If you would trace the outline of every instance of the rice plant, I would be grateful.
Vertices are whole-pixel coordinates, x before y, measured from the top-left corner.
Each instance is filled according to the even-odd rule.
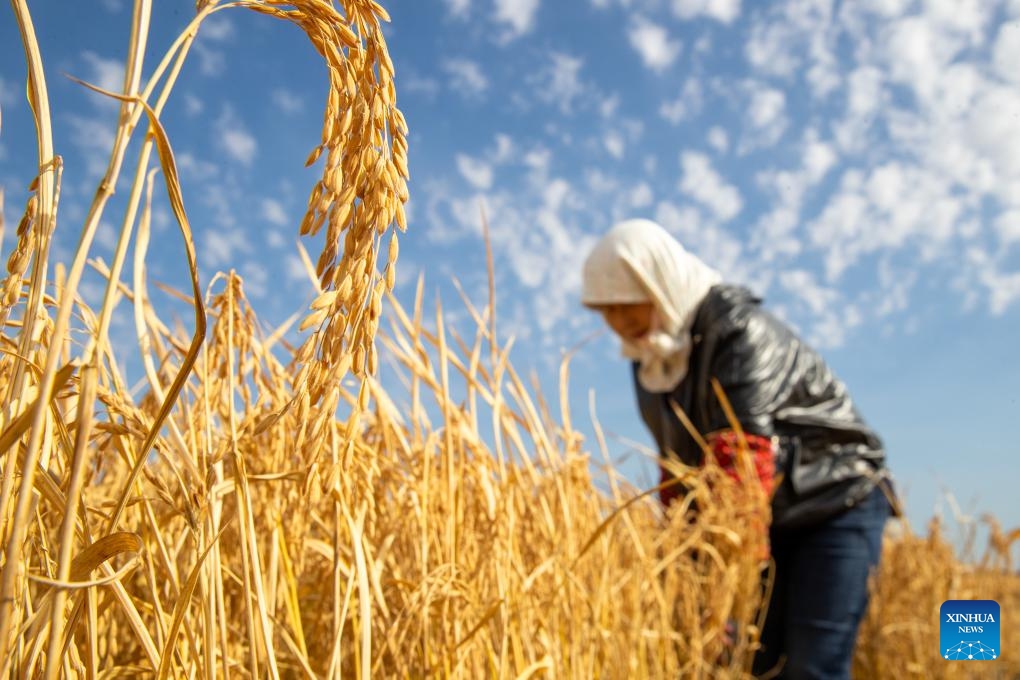
[[[407,196],[407,127],[397,106],[393,67],[379,27],[387,12],[374,0],[253,0],[198,2],[195,16],[144,80],[143,48],[149,29],[150,1],[135,0],[123,91],[103,93],[120,101],[120,122],[105,174],[87,213],[72,262],[50,262],[50,246],[57,227],[62,163],[52,141],[47,90],[28,2],[12,0],[26,50],[27,88],[38,130],[38,167],[0,290],[0,674],[4,677],[612,678],[747,677],[768,592],[767,564],[759,561],[769,499],[745,491],[714,467],[676,470],[691,492],[687,503],[663,512],[652,489],[637,489],[613,470],[603,441],[584,442],[566,401],[570,362],[562,363],[559,396],[528,389],[498,332],[491,272],[488,304],[480,310],[465,299],[474,334],[462,336],[447,324],[442,305],[427,311],[420,281],[414,303],[406,307],[391,295]],[[323,162],[298,233],[326,235],[317,261],[302,249],[315,297],[292,345],[289,325],[265,333],[236,273],[228,270],[201,282],[172,146],[159,121],[201,22],[217,12],[247,10],[295,24],[328,65],[327,105],[309,163]],[[889,537],[854,665],[860,677],[967,677],[968,666],[938,663],[937,609],[950,596],[997,598],[1005,612],[1020,608],[1020,583],[1008,560],[1011,542],[1000,532],[984,565],[962,563],[933,525],[927,537]],[[185,246],[192,328],[172,327],[150,296],[146,267],[157,178],[168,195]],[[114,257],[108,265],[89,258],[95,233],[123,167],[128,142],[144,134]],[[133,397],[109,336],[112,315],[123,298],[134,322],[145,388]],[[89,265],[109,282],[98,310],[82,302],[78,284]],[[1006,656],[981,670],[1016,678],[1020,661]],[[1004,649],[1020,649],[1017,629],[1004,625]]]

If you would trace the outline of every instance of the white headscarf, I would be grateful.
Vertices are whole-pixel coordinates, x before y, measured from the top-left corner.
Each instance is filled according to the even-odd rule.
[[[596,245],[584,263],[582,303],[588,306],[653,302],[655,310],[652,332],[639,342],[623,340],[622,355],[640,362],[638,378],[644,389],[659,393],[672,391],[686,375],[693,343],[690,332],[697,309],[713,285],[721,282],[721,275],[690,253],[662,227],[650,220],[632,219],[615,224]]]

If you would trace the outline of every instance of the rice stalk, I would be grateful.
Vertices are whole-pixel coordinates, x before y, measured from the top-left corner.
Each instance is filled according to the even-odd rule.
[[[149,4],[136,0],[123,91],[103,93],[122,102],[116,143],[69,269],[58,263],[50,286],[46,258],[56,212],[61,164],[41,139],[40,168],[8,262],[0,327],[0,375],[5,385],[0,422],[0,514],[4,677],[348,677],[747,677],[764,607],[760,526],[767,500],[717,468],[670,467],[690,494],[668,511],[657,504],[654,489],[635,488],[616,472],[590,402],[602,467],[595,465],[568,402],[572,349],[562,359],[558,394],[545,395],[518,372],[498,332],[492,253],[484,214],[489,277],[487,305],[479,309],[459,290],[473,327],[465,334],[448,325],[443,301],[425,304],[423,276],[407,309],[392,294],[407,188],[406,125],[396,106],[394,74],[379,27],[387,12],[372,0],[203,2],[144,83],[141,77]],[[316,299],[279,328],[264,330],[237,274],[227,270],[201,287],[172,147],[159,121],[201,23],[217,11],[249,9],[298,25],[327,64],[330,79],[322,132],[310,162],[323,162],[298,233],[326,232],[326,246],[316,261],[299,245]],[[961,666],[934,663],[938,603],[951,597],[990,597],[1007,609],[1020,605],[1020,587],[1009,556],[1015,537],[989,519],[990,545],[979,564],[967,564],[950,549],[937,524],[924,536],[889,536],[854,663],[859,677],[966,677]],[[190,292],[162,291],[190,304],[196,316],[191,330],[164,322],[145,273],[156,173],[169,197],[185,244]],[[144,115],[145,129],[114,256],[108,265],[89,258],[92,237],[122,165],[124,150]],[[130,302],[143,377],[135,395],[118,367],[108,330],[121,298]],[[76,292],[87,263],[108,280],[101,307],[92,311]],[[40,63],[26,4],[14,0],[33,75]],[[41,138],[45,135],[45,82],[30,85]],[[1020,668],[1005,657],[982,668],[1011,678]],[[1003,648],[1020,647],[1013,630],[1004,630]],[[133,242],[130,282],[121,280]]]

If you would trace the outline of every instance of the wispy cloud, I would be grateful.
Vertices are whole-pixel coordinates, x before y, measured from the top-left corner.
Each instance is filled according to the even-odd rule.
[[[796,303],[795,312],[802,308],[806,309],[806,318],[812,322],[809,327],[802,330],[808,342],[819,349],[835,348],[843,345],[849,330],[861,324],[864,318],[856,305],[847,302],[838,290],[820,284],[811,272],[800,269],[779,272],[778,280],[781,287]],[[796,324],[795,318],[803,318],[798,313],[791,321]]]
[[[801,224],[801,214],[803,205],[808,192],[821,181],[837,163],[838,157],[831,146],[819,140],[817,132],[809,130],[803,141],[799,168],[789,170],[776,168],[759,172],[756,178],[757,183],[769,198],[772,208],[760,217],[752,233],[751,244],[759,253],[763,261],[769,262],[781,255],[795,256],[802,251],[802,237],[797,231]]]
[[[709,131],[707,139],[708,143],[717,151],[721,153],[727,152],[729,148],[729,136],[726,131],[726,130],[718,126],[713,126]]]
[[[11,85],[0,76],[0,106],[8,109],[12,108],[16,105],[17,99],[13,86]]]
[[[471,5],[471,0],[444,0],[444,3],[450,16],[457,18],[464,18],[469,12]]]
[[[1002,255],[992,256],[981,248],[972,248],[966,255],[972,267],[972,272],[979,285],[985,289],[989,297],[989,307],[992,314],[1001,315],[1013,304],[1020,301],[1020,271],[1012,270],[1003,271]]]
[[[786,113],[786,98],[784,92],[759,82],[752,82],[747,85],[748,101],[744,134],[740,143],[739,152],[742,154],[754,149],[767,148],[774,146],[780,141],[788,125],[788,119]]]
[[[184,99],[185,111],[188,116],[196,116],[204,111],[204,104],[200,98],[190,94],[185,94]]]
[[[997,218],[994,223],[995,228],[1001,245],[1007,247],[1015,243],[1020,242],[1020,209],[1014,208],[1003,212]]]
[[[222,75],[226,69],[226,58],[222,51],[211,48],[204,42],[196,41],[193,45],[193,51],[197,55],[200,73],[208,77],[216,77]]]
[[[449,79],[449,85],[451,89],[465,99],[480,99],[488,89],[489,83],[479,63],[468,59],[460,58],[452,58],[443,62],[442,67]]]
[[[816,219],[808,224],[808,233],[814,246],[825,253],[826,273],[829,281],[835,281],[862,256],[884,250],[895,250],[913,242],[930,260],[952,238],[964,207],[960,200],[954,197],[945,179],[927,170],[915,166],[892,162],[865,173],[858,170],[849,170],[843,174],[839,190]]]
[[[834,308],[841,297],[835,289],[825,287],[819,284],[815,278],[810,272],[803,270],[789,270],[779,273],[779,283],[786,291],[805,303],[813,314],[818,315],[824,313],[827,309]]]
[[[750,66],[760,74],[792,80],[802,73],[816,96],[822,98],[832,93],[840,83],[840,72],[834,46],[837,42],[833,20],[833,4],[829,2],[784,2],[769,4],[767,13],[755,20],[744,48],[746,58]]]
[[[634,19],[628,31],[628,39],[631,45],[638,53],[646,67],[656,72],[661,72],[671,65],[679,56],[681,49],[681,43],[677,40],[672,40],[666,28],[641,16]]]
[[[677,99],[663,103],[659,110],[660,115],[675,126],[699,114],[704,103],[703,85],[697,78],[690,78],[685,83]]]
[[[507,29],[503,37],[504,41],[512,40],[523,35],[532,29],[535,17],[540,5],[540,0],[495,0],[495,18],[497,22],[505,25]]]
[[[580,78],[580,73],[584,63],[583,59],[560,52],[553,51],[548,55],[547,66],[541,71],[534,80],[536,96],[541,100],[557,106],[561,113],[568,114],[573,113],[575,102],[585,93],[585,87]]]
[[[285,113],[290,114],[300,112],[304,107],[304,100],[297,94],[285,88],[276,88],[272,94],[272,100],[275,106]]]
[[[289,221],[285,210],[280,202],[274,199],[263,199],[261,206],[261,213],[264,220],[270,224],[277,226],[286,226]]]
[[[636,209],[644,208],[650,206],[654,201],[654,195],[650,186],[646,182],[641,182],[633,187],[629,193],[629,199],[630,207]]]
[[[206,266],[215,269],[237,264],[242,254],[250,253],[252,249],[252,244],[245,230],[238,228],[225,228],[208,228],[203,232],[201,241],[203,245],[200,252],[200,257]]]
[[[510,136],[505,134],[497,134],[495,138],[495,146],[491,152],[491,161],[496,164],[502,164],[510,161],[515,157],[517,150],[516,144]]]
[[[186,151],[179,151],[176,155],[176,164],[179,172],[188,179],[203,182],[216,176],[219,172],[218,167],[213,163],[197,158],[193,153]]]
[[[232,110],[228,106],[217,121],[215,128],[216,143],[227,155],[231,159],[247,166],[253,162],[258,150],[258,142]]]
[[[603,144],[605,148],[612,157],[616,159],[622,159],[626,148],[624,139],[617,131],[609,131],[603,138]]]
[[[101,88],[113,92],[119,92],[123,91],[124,65],[119,61],[103,57],[90,50],[86,50],[81,53],[81,59],[89,69],[84,79]],[[101,97],[103,102],[113,101],[115,106],[120,104],[101,95],[95,95]]]
[[[85,161],[87,174],[94,179],[101,176],[105,171],[108,154],[114,143],[116,125],[116,121],[105,116],[99,117],[84,116],[76,114],[69,114],[64,118],[72,131],[71,141],[81,151]]]
[[[219,13],[210,17],[202,22],[200,29],[198,34],[200,38],[218,42],[226,41],[234,37],[235,33],[234,23],[222,13]]]
[[[456,159],[457,167],[461,175],[474,187],[478,189],[486,189],[490,188],[492,184],[493,174],[492,167],[487,163],[463,154],[457,154]]]
[[[707,215],[691,204],[679,206],[670,201],[660,201],[655,208],[654,218],[669,231],[689,250],[710,266],[717,269],[727,280],[764,288],[768,281],[763,278],[763,270],[759,267],[750,267],[742,240],[720,225],[711,215]]]
[[[1007,23],[1000,27],[993,48],[993,63],[999,77],[1016,85],[1020,85],[1020,41],[1020,29],[1014,24]]]
[[[406,94],[418,94],[430,99],[435,98],[439,93],[441,86],[437,79],[429,77],[425,77],[409,69],[405,69],[402,73],[402,80],[401,93]]]
[[[737,188],[723,179],[714,169],[707,155],[697,152],[683,152],[680,157],[681,173],[679,188],[683,193],[690,196],[710,210],[720,220],[727,221],[737,215],[742,209],[743,201]]]
[[[741,9],[741,0],[673,0],[672,5],[674,13],[682,19],[690,19],[700,16],[704,16],[727,24],[731,23],[739,17]]]

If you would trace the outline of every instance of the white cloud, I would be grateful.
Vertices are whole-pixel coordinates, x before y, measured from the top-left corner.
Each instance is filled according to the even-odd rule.
[[[249,133],[243,123],[228,107],[216,124],[215,136],[217,145],[232,159],[245,165],[251,165],[258,151],[258,141]]]
[[[498,22],[507,25],[507,33],[503,36],[503,40],[512,40],[530,31],[534,23],[534,19],[540,4],[538,0],[495,0],[495,17]]]
[[[837,161],[837,157],[831,146],[817,139],[817,134],[810,130],[804,140],[800,168],[792,170],[768,169],[757,174],[756,180],[760,187],[770,196],[772,208],[760,217],[752,232],[751,244],[759,253],[761,258],[767,262],[783,255],[796,256],[802,251],[801,239],[796,232],[801,222],[802,207],[808,192],[824,178]]]
[[[516,147],[511,137],[505,134],[497,134],[495,138],[496,146],[490,156],[492,163],[497,164],[502,164],[508,162],[513,159],[516,153]]]
[[[651,188],[646,182],[641,182],[630,190],[629,201],[631,207],[637,209],[643,208],[651,205],[655,199]]]
[[[211,16],[203,21],[197,35],[201,38],[219,42],[225,41],[233,37],[235,33],[233,24],[229,18],[220,13]]]
[[[913,243],[918,247],[922,258],[930,260],[943,251],[956,231],[964,206],[949,188],[946,179],[927,169],[897,162],[890,162],[865,172],[853,169],[844,173],[840,188],[830,200],[819,216],[808,225],[808,233],[813,245],[826,254],[826,273],[830,281],[836,280],[862,256],[881,251],[894,251]]]
[[[703,88],[699,80],[692,78],[686,81],[678,98],[671,101],[664,102],[659,110],[660,115],[672,124],[677,125],[698,115],[704,104]]]
[[[603,101],[600,103],[599,108],[600,115],[604,118],[611,118],[615,116],[620,104],[620,96],[617,92],[612,95],[604,97]]]
[[[1000,77],[1015,84],[1020,85],[1020,41],[1020,28],[1015,24],[1006,23],[1001,26],[993,49],[993,62]]]
[[[904,14],[911,3],[911,0],[857,0],[856,4],[861,11],[869,12],[880,16],[886,19],[896,18]]]
[[[801,269],[794,269],[781,272],[778,277],[780,287],[806,310],[810,325],[804,333],[808,343],[819,349],[833,348],[842,346],[849,330],[861,324],[864,319],[856,305],[847,303],[839,291],[819,284],[811,272]]]
[[[739,17],[741,9],[741,0],[672,0],[673,12],[682,19],[689,19],[701,16],[705,16],[727,24],[731,23]]]
[[[707,139],[710,146],[721,153],[725,153],[729,147],[729,138],[725,129],[719,126],[713,126],[709,131]]]
[[[269,292],[269,274],[263,262],[257,259],[248,259],[243,262],[239,268],[239,273],[242,279],[243,285],[243,291],[249,300],[258,300],[265,297]]]
[[[1020,301],[1020,271],[1001,271],[999,262],[982,249],[974,248],[967,253],[967,258],[972,266],[972,271],[978,283],[986,289],[989,296],[989,309],[993,315],[1002,315],[1016,302]]]
[[[433,78],[420,76],[412,71],[402,71],[402,84],[399,91],[404,94],[419,94],[429,99],[433,99],[438,95],[441,88],[440,82]]]
[[[18,100],[13,86],[9,84],[0,76],[0,107],[9,108],[13,108]]]
[[[964,45],[963,41],[947,33],[938,31],[926,17],[912,16],[898,20],[883,31],[879,36],[880,53],[892,81],[910,86],[925,101],[930,100],[941,74]]]
[[[86,117],[75,114],[70,114],[65,117],[73,133],[71,137],[72,143],[80,149],[86,159],[86,169],[90,176],[101,176],[105,171],[109,152],[114,144],[116,123],[102,118],[96,118]]]
[[[789,270],[779,273],[779,283],[787,291],[802,301],[816,316],[835,306],[840,296],[834,289],[824,287],[817,283],[814,277],[810,272],[803,270]]]
[[[550,332],[571,320],[570,311],[579,288],[581,265],[593,243],[594,237],[581,231],[563,216],[574,213],[583,203],[569,182],[561,178],[544,177],[542,185],[537,186],[538,176],[528,189],[529,200],[522,200],[518,192],[501,191],[484,197],[484,205],[490,228],[493,250],[497,255],[497,270],[507,271],[528,291],[511,316],[529,319],[529,325],[543,332],[543,342],[548,343],[556,336]],[[481,197],[476,195],[446,200],[453,220],[464,234],[480,235],[479,208]],[[433,219],[448,221],[438,214]]]
[[[279,230],[270,230],[265,233],[266,244],[271,248],[276,249],[281,249],[287,245],[287,241]]]
[[[117,229],[109,222],[104,220],[100,222],[95,235],[95,243],[100,247],[111,253],[114,251],[118,240],[119,234]]]
[[[718,219],[725,221],[731,219],[741,211],[743,202],[737,188],[727,182],[715,171],[706,155],[696,152],[683,152],[680,159],[682,174],[679,184],[680,190],[711,210]]]
[[[101,0],[101,3],[104,8],[113,13],[117,13],[123,9],[123,0]]]
[[[588,189],[590,193],[598,195],[606,195],[618,192],[620,184],[617,178],[606,173],[596,168],[588,170],[585,174],[585,178]]]
[[[471,4],[471,0],[444,0],[444,2],[450,15],[456,18],[464,18],[469,12]]]
[[[442,67],[449,77],[449,87],[465,99],[476,99],[481,97],[488,88],[489,84],[487,79],[478,63],[467,59],[456,58],[444,61]]]
[[[236,263],[240,254],[250,252],[252,247],[248,235],[245,230],[237,228],[221,228],[207,229],[203,234],[202,242],[203,246],[200,252],[200,256],[205,265],[214,269],[218,269]]]
[[[877,292],[878,298],[873,305],[876,318],[883,318],[895,313],[905,311],[909,306],[909,292],[918,279],[918,271],[906,270],[902,267],[892,267],[889,258],[883,258],[879,264],[878,271],[879,291]]]
[[[670,39],[668,31],[662,26],[642,17],[636,17],[628,31],[628,38],[632,47],[637,51],[646,67],[656,72],[660,72],[672,64],[680,54],[681,48],[681,42]]]
[[[548,65],[538,76],[536,80],[536,91],[540,99],[549,103],[556,104],[561,112],[565,114],[571,113],[575,102],[584,92],[585,88],[580,79],[580,72],[584,63],[583,59],[562,53],[553,52],[548,55],[547,61]]]
[[[304,100],[297,94],[284,88],[276,88],[272,94],[272,101],[279,109],[285,113],[296,113],[302,110],[304,106]]]
[[[84,79],[102,89],[117,93],[123,91],[124,65],[119,61],[102,57],[88,49],[81,53],[81,59],[89,68],[89,72]],[[118,107],[120,102],[114,102]],[[111,101],[115,100],[108,100],[104,96],[104,100]]]
[[[272,199],[264,199],[261,206],[263,219],[269,223],[276,226],[286,226],[289,221],[285,210],[279,201]]]
[[[1013,209],[1002,213],[997,217],[994,224],[1001,243],[1005,246],[1007,246],[1020,241],[1020,209]]]
[[[475,159],[463,154],[457,154],[456,159],[457,167],[462,176],[474,187],[478,189],[488,189],[491,187],[493,178],[493,171],[491,166],[483,161]]]
[[[226,67],[226,60],[225,55],[221,51],[210,48],[205,42],[197,41],[193,43],[192,49],[198,57],[199,69],[201,74],[210,77],[215,77],[223,74]]]
[[[861,151],[868,148],[873,126],[886,105],[888,97],[884,85],[885,77],[882,71],[871,65],[857,67],[847,78],[846,113],[842,121],[837,121],[834,125],[834,135],[841,149],[846,152]]]
[[[833,49],[838,42],[837,29],[833,21],[833,0],[807,0],[782,3],[770,3],[771,11],[752,23],[750,36],[745,45],[745,56],[752,68],[762,74],[792,80],[802,72],[815,97],[822,99],[837,89],[841,81],[839,63]]]
[[[204,104],[201,99],[189,94],[184,95],[185,111],[188,116],[195,116],[201,113],[204,109]]]
[[[603,144],[605,148],[612,157],[616,159],[622,159],[625,152],[625,142],[622,136],[618,132],[612,131],[606,134],[603,139]]]
[[[288,254],[284,260],[284,271],[288,280],[300,283],[308,283],[310,280],[309,275],[302,260],[298,255]]]
[[[741,145],[741,153],[751,149],[772,147],[779,142],[788,125],[786,114],[786,100],[783,92],[760,83],[752,83],[749,87],[749,102],[747,112],[747,124]]]
[[[752,284],[755,277],[761,276],[761,268],[750,271],[741,239],[737,238],[711,220],[706,220],[694,206],[679,207],[667,201],[662,201],[656,207],[654,219],[678,239],[687,249],[720,272],[727,281]]]
[[[531,168],[533,172],[543,173],[547,172],[549,166],[551,161],[552,152],[547,148],[539,146],[526,153],[524,158],[524,162],[527,167]]]
[[[939,27],[942,31],[960,34],[966,38],[971,45],[980,45],[983,41],[983,35],[995,9],[995,3],[984,0],[926,0],[923,10],[933,23]]]
[[[213,163],[196,158],[192,153],[184,151],[176,154],[176,163],[178,171],[182,176],[187,176],[189,180],[203,182],[216,176],[219,172],[218,167]]]
[[[834,166],[838,160],[837,154],[829,144],[817,140],[814,136],[809,136],[803,154],[803,164],[807,180],[811,185],[819,182]]]

